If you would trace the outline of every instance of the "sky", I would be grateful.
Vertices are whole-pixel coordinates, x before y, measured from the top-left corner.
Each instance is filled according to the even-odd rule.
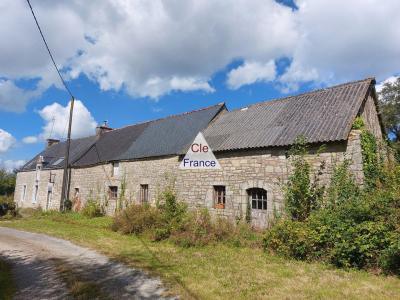
[[[76,99],[72,131],[75,138],[94,134],[96,126],[106,120],[110,127],[114,128],[189,111],[224,102],[230,110],[253,103],[295,94],[344,82],[374,76],[379,86],[386,80],[391,81],[400,74],[400,1],[396,0],[212,0],[101,0],[93,1],[71,0],[66,1],[30,0],[34,10],[61,72]],[[11,170],[20,166],[43,149],[47,138],[66,139],[69,97],[62,86],[45,48],[25,0],[1,0],[0,5],[0,118],[0,166]]]

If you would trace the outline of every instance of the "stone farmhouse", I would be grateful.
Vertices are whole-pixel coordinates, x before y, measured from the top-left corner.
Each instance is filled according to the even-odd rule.
[[[282,184],[287,180],[291,168],[287,153],[297,137],[303,135],[311,145],[311,151],[307,157],[317,169],[323,160],[326,166],[321,180],[328,182],[333,166],[346,158],[351,160],[351,169],[357,181],[362,184],[363,178],[360,131],[351,129],[356,116],[361,116],[364,120],[366,128],[381,140],[383,136],[381,121],[378,112],[374,78],[368,78],[277,100],[264,101],[229,112],[224,103],[185,113],[113,130],[105,124],[97,128],[96,135],[71,141],[69,194],[75,209],[80,209],[89,198],[102,202],[109,214],[113,214],[118,206],[134,203],[148,203],[155,205],[159,194],[168,185],[173,185],[179,199],[187,202],[189,208],[206,207],[211,213],[233,218],[244,218],[250,204],[252,224],[259,227],[266,227],[274,212],[283,208]],[[14,201],[21,207],[40,207],[45,210],[60,208],[62,178],[66,143],[48,139],[47,148],[37,155],[18,171]],[[220,170],[182,170],[177,167],[199,131],[203,133],[205,138],[221,166]],[[316,153],[320,145],[326,145],[321,153]]]

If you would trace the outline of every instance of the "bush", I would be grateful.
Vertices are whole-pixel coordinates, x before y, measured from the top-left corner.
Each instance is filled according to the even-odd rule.
[[[400,275],[400,234],[398,233],[393,233],[393,235],[390,239],[391,242],[389,246],[384,250],[383,250],[379,259],[379,263],[380,265],[386,273],[392,273],[398,275]]]
[[[388,273],[398,273],[400,258],[399,234],[397,233],[400,228],[399,198],[387,191],[378,191],[370,194],[366,193],[339,203],[334,207],[327,207],[314,212],[303,222],[286,219],[280,220],[274,227],[265,234],[264,241],[265,249],[287,257],[304,260],[319,260],[327,262],[339,267],[353,267],[363,269],[380,269]]]
[[[225,218],[218,217],[212,218],[207,209],[196,210],[188,212],[187,205],[178,201],[172,188],[168,187],[159,196],[157,207],[152,207],[148,205],[132,205],[117,213],[114,218],[112,226],[112,230],[127,234],[144,234],[148,235],[155,241],[159,241],[167,239],[180,246],[185,247],[203,246],[219,242],[223,242],[230,243],[236,246],[256,245],[259,240],[259,235],[252,231],[249,224],[236,224]]]
[[[330,184],[324,197],[323,205],[300,218],[293,217],[280,219],[264,236],[263,243],[265,250],[274,252],[280,255],[302,260],[317,260],[333,264],[338,267],[381,270],[386,273],[400,274],[400,167],[395,165],[383,167],[379,157],[374,154],[376,150],[376,144],[370,135],[364,135],[364,150],[363,155],[365,176],[375,171],[375,175],[366,180],[365,189],[360,189],[356,184],[353,177],[349,171],[349,163],[346,161],[334,169]],[[292,194],[294,198],[292,202],[301,201],[305,197]],[[288,181],[288,188],[291,188],[292,181]]]
[[[294,147],[290,150],[291,163],[293,170],[284,189],[285,207],[288,214],[292,219],[301,221],[306,219],[312,211],[316,209],[320,206],[322,197],[324,191],[323,187],[318,187],[318,178],[316,175],[313,184],[310,177],[311,173],[311,165],[306,161],[305,156],[308,151],[305,138],[300,137],[296,139]],[[325,167],[322,163],[321,168]]]
[[[13,195],[8,195],[10,196],[4,195],[6,196],[0,196],[0,217],[7,218],[11,218],[16,217],[18,213],[16,205],[13,198]]]
[[[98,202],[93,200],[91,200],[89,199],[85,204],[81,211],[81,214],[89,218],[91,218],[103,216],[105,215],[105,213]]]
[[[365,125],[364,121],[362,117],[358,116],[359,117],[356,117],[353,123],[352,128],[353,129],[360,130],[364,128],[365,126]]]
[[[139,234],[144,232],[144,231],[156,228],[162,223],[161,216],[159,210],[148,205],[140,205],[132,204],[125,209],[121,211],[116,214],[113,220],[112,229],[119,232],[126,234]]]
[[[310,238],[310,231],[302,222],[290,220],[285,220],[283,219],[275,225],[272,229],[268,231],[264,239],[264,245],[267,249],[272,250],[278,254],[287,257],[304,260],[310,259],[310,257],[312,254],[313,247],[312,238]]]
[[[327,205],[335,207],[336,205],[344,202],[359,195],[360,191],[359,187],[355,183],[353,176],[349,171],[349,167],[350,161],[346,160],[341,164],[340,164],[334,168],[332,176],[331,183],[327,191]]]

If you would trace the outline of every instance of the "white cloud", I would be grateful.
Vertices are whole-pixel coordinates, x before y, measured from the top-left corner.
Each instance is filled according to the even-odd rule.
[[[23,143],[28,144],[33,144],[38,142],[39,141],[38,137],[34,136],[26,136],[28,137],[24,137],[22,140]]]
[[[15,143],[16,141],[14,137],[8,132],[2,129],[0,129],[0,153],[4,153],[8,151]]]
[[[228,73],[228,77],[227,81],[228,85],[231,89],[237,89],[244,85],[247,85],[262,81],[262,82],[266,82],[274,80],[276,75],[275,64],[273,60],[272,60],[264,64],[256,62],[246,62],[242,65],[232,70]]]
[[[38,90],[31,91],[20,88],[15,85],[13,81],[9,80],[0,79],[0,109],[7,111],[16,112],[20,112],[24,111],[26,105],[29,101],[31,99],[38,95]]]
[[[376,86],[376,90],[378,93],[381,92],[385,84],[386,83],[390,83],[392,84],[396,82],[398,77],[396,76],[391,76],[382,81],[378,84]]]
[[[298,37],[291,9],[272,0],[198,1],[174,1],[112,0],[86,1],[84,6],[77,0],[63,2],[57,1],[36,1],[32,3],[56,60],[69,78],[75,78],[81,74],[87,75],[90,79],[98,83],[101,90],[123,90],[133,96],[150,97],[155,98],[175,90],[182,91],[201,90],[207,92],[215,91],[209,82],[213,74],[222,69],[232,61],[239,58],[265,63],[277,57],[290,55]],[[25,1],[3,0],[0,6],[0,38],[9,42],[0,44],[0,76],[12,80],[22,78],[40,78],[39,87],[46,88],[52,84],[59,84]],[[27,101],[21,101],[21,107]]]
[[[381,80],[400,70],[400,19],[398,15],[400,8],[400,1],[396,0],[379,1],[375,0],[346,0],[332,1],[310,0],[298,0],[296,3],[300,10],[294,15],[301,36],[294,50],[292,66],[282,78],[284,82],[304,82],[312,80],[328,83],[357,79],[374,76]]]
[[[55,138],[59,138],[61,139],[66,137],[68,128],[67,127],[68,123],[70,102],[67,106],[63,106],[56,102],[45,107],[38,112],[46,124],[43,127],[43,131],[40,135],[40,139],[46,139],[50,137]],[[81,101],[75,100],[72,124],[72,137],[77,138],[92,135],[94,134],[97,124],[90,112]]]
[[[24,160],[4,160],[4,161],[0,159],[0,168],[2,168],[6,170],[7,172],[11,172],[14,170],[19,168],[25,164],[27,162]]]
[[[232,87],[269,80],[270,76],[265,66],[277,59],[284,57],[293,58],[293,64],[278,81],[286,88],[292,89],[302,82],[310,81],[328,83],[376,75],[379,81],[400,71],[400,19],[398,15],[400,0],[340,0],[336,1],[308,0],[295,1],[300,10],[293,10],[272,0],[222,0],[208,1],[186,0],[154,1],[134,0],[109,0],[87,1],[72,0],[68,1],[36,1],[32,3],[54,55],[69,80],[83,74],[97,83],[102,90],[122,90],[133,96],[157,98],[172,91],[213,91],[210,81],[215,73],[225,69],[232,61],[242,60],[259,68],[242,67],[230,72],[227,84]],[[15,83],[19,79],[38,79],[37,95],[53,84],[60,85],[25,1],[3,0],[0,4],[0,39],[5,42],[0,44],[0,77],[7,86],[0,90],[0,110],[21,111],[34,95],[19,91]]]

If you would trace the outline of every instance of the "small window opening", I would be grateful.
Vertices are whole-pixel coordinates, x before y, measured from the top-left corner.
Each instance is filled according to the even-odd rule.
[[[109,186],[109,198],[112,200],[116,200],[118,197],[118,187],[116,186]]]
[[[214,186],[214,207],[217,208],[225,208],[226,198],[226,187],[224,186]]]
[[[148,184],[141,184],[140,187],[140,202],[143,203],[148,203]]]
[[[251,208],[253,209],[262,210],[266,210],[267,208],[267,191],[261,188],[252,188],[248,190],[248,194],[249,200],[251,204]]]
[[[112,165],[112,177],[117,177],[119,174],[119,162],[114,162]]]

